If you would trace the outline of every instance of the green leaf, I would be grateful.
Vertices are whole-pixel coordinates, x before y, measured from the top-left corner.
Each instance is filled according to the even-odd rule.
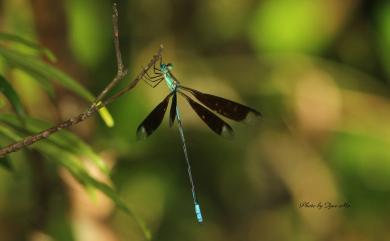
[[[10,102],[13,107],[18,115],[21,117],[25,117],[26,115],[25,111],[23,107],[19,97],[15,90],[13,88],[5,78],[1,75],[0,76],[0,90]]]
[[[80,96],[89,102],[93,102],[95,98],[90,92],[75,80],[63,72],[50,65],[49,65],[42,61],[25,54],[2,48],[0,48],[0,55],[2,55],[12,64],[26,71],[34,74],[39,77],[49,80],[54,80],[66,88],[72,91]],[[111,127],[113,124],[112,118],[107,109],[104,107],[99,110],[99,113],[105,122],[107,126]]]
[[[37,81],[40,86],[48,93],[50,97],[54,98],[55,94],[53,85],[52,81],[45,78],[40,75],[40,73],[36,73],[34,69],[22,68],[10,60],[3,56],[8,63],[9,64],[5,66],[8,68],[13,67],[17,69],[19,71],[24,74],[29,75],[36,81]],[[27,58],[31,58],[31,61],[39,61],[39,60],[36,56],[32,55],[28,55],[24,54]],[[0,45],[0,50],[5,49],[5,48]],[[0,57],[2,56],[0,53]]]
[[[9,158],[10,157],[5,156],[7,157],[0,158],[0,166],[4,168],[9,171],[12,171],[13,169],[11,161]]]
[[[55,97],[55,92],[53,83],[50,80],[43,78],[37,74],[32,71],[31,72],[27,72],[26,70],[19,69],[15,69],[20,72],[18,76],[19,78],[20,76],[20,74],[29,76],[30,77],[38,83],[43,90],[47,92],[50,98],[51,97],[53,100]]]
[[[114,120],[113,118],[106,107],[102,107],[104,108],[99,109],[99,113],[101,117],[104,121],[107,126],[109,127],[113,127],[114,125]],[[98,102],[98,104],[96,105],[98,105],[102,102]]]
[[[98,112],[100,116],[105,123],[108,127],[113,127],[114,125],[114,120],[110,113],[106,107],[103,107],[99,109]]]
[[[27,40],[19,36],[11,34],[5,33],[0,33],[0,41],[8,41],[18,43],[31,48],[38,51],[42,53],[52,62],[56,62],[57,60],[55,56],[49,49],[45,48],[34,42],[29,40]]]
[[[44,62],[29,55],[24,54],[11,50],[0,48],[0,54],[2,55],[9,61],[14,65],[23,69],[29,72],[33,72],[43,78],[56,81],[63,86],[89,101],[93,101],[94,98],[92,94],[76,81],[66,74],[52,66]]]
[[[79,159],[74,155],[68,151],[64,150],[48,140],[45,139],[30,146],[31,148],[35,149],[40,152],[49,159],[56,161],[69,171],[80,183],[87,187],[92,187],[102,192],[108,197],[123,211],[127,214],[133,217],[142,230],[145,237],[149,240],[151,239],[151,235],[150,230],[148,230],[143,221],[139,219],[120,197],[118,195],[116,191],[110,186],[93,178],[84,167]],[[0,133],[15,141],[22,139],[16,132],[16,131],[4,125],[0,125]]]
[[[31,148],[35,149],[48,157],[48,158],[58,162],[68,170],[78,181],[84,185],[88,185],[93,187],[103,192],[125,212],[129,212],[128,207],[124,203],[117,195],[115,191],[109,186],[91,177],[87,171],[81,163],[77,156],[73,154],[68,151],[61,148],[48,140],[45,139],[30,146]],[[8,127],[2,125],[0,128],[0,132],[9,138],[15,141],[22,139],[20,135],[15,131]]]
[[[62,148],[67,150],[72,153],[80,156],[84,156],[90,159],[103,173],[108,174],[109,170],[104,160],[97,154],[93,151],[91,147],[78,137],[72,133],[66,130],[62,130],[50,136],[48,139],[58,146]],[[29,117],[25,117],[25,121],[24,126],[19,122],[15,116],[4,114],[0,114],[0,121],[6,124],[25,131],[25,135],[30,135],[35,134],[52,126],[47,123],[40,120],[34,119]]]

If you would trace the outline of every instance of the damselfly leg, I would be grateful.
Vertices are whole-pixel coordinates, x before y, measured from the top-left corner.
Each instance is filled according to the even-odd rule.
[[[153,70],[154,75],[152,76],[147,72],[145,72],[145,74],[142,78],[150,87],[154,88],[160,84],[163,79],[164,81],[164,76],[159,67],[162,63],[162,58],[160,55],[159,62],[159,66],[156,66],[156,63],[154,63]]]
[[[148,72],[145,72],[145,74],[142,78],[150,87],[154,88],[159,84],[160,84],[162,80],[164,80],[163,74],[162,73],[154,75],[155,76],[150,76]]]
[[[154,74],[163,74],[162,73],[160,69],[160,67],[162,63],[162,56],[160,56],[159,61],[159,65],[156,69],[156,62],[154,65]],[[157,70],[157,73],[156,72]]]

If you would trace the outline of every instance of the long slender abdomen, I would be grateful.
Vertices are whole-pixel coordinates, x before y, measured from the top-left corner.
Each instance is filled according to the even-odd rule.
[[[179,130],[180,135],[183,146],[183,149],[187,165],[187,169],[190,182],[192,190],[192,194],[194,203],[195,212],[197,219],[199,223],[203,222],[203,219],[201,209],[197,199],[195,188],[195,184],[193,180],[191,169],[191,167],[189,159],[185,140],[184,133],[180,116],[179,108],[177,106],[176,109],[176,116],[178,124]]]

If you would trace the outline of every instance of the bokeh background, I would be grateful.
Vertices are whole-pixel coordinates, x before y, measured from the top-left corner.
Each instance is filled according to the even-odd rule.
[[[197,190],[206,221],[199,226],[195,219],[185,162],[177,129],[168,127],[166,118],[156,133],[144,141],[136,142],[135,131],[139,123],[169,93],[165,85],[153,89],[142,82],[132,91],[108,107],[115,120],[115,126],[109,129],[97,116],[71,129],[86,142],[111,165],[111,181],[120,195],[151,232],[153,240],[246,240],[250,241],[297,240],[303,241],[326,240],[390,240],[390,101],[389,97],[390,53],[390,1],[336,0],[198,0],[118,1],[121,48],[129,75],[121,86],[125,86],[149,61],[160,45],[164,44],[163,61],[174,63],[175,76],[185,85],[246,104],[261,111],[263,116],[260,122],[248,125],[232,123],[235,133],[235,140],[226,140],[216,135],[180,100],[185,131]],[[0,169],[0,241],[23,240],[41,241],[54,240],[94,241],[145,240],[144,235],[133,218],[116,209],[109,199],[98,193],[91,194],[82,187],[64,170],[33,152],[20,156],[13,154],[14,172]],[[50,49],[58,58],[56,66],[73,77],[97,95],[116,72],[111,23],[112,2],[107,0],[0,0],[0,30],[33,40]],[[30,116],[56,123],[82,112],[89,103],[57,85],[55,98],[51,98],[30,76],[16,71],[11,78]],[[347,203],[350,207],[323,209],[300,207],[303,202],[340,204]]]

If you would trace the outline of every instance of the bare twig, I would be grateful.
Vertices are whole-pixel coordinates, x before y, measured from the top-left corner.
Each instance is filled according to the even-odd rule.
[[[124,69],[124,67],[120,49],[119,38],[118,17],[117,3],[114,3],[113,8],[112,22],[113,26],[114,44],[116,56],[117,66],[117,73],[114,79],[107,86],[98,96],[92,104],[89,109],[93,108],[100,101],[104,98],[107,94],[119,81],[120,80],[124,78],[128,71]]]
[[[118,19],[118,12],[115,4],[114,3],[113,12],[114,41],[117,63],[117,71],[116,75],[103,91],[98,96],[88,109],[84,112],[57,125],[33,135],[24,138],[24,139],[9,145],[0,149],[0,158],[17,151],[45,138],[46,138],[60,130],[66,128],[68,128],[83,121],[91,116],[101,108],[111,103],[124,94],[133,89],[146,73],[161,57],[163,46],[161,45],[157,53],[153,57],[146,67],[136,76],[134,80],[129,83],[126,87],[106,100],[102,101],[109,91],[121,80],[126,76],[127,72],[124,68],[120,50],[119,42]]]

